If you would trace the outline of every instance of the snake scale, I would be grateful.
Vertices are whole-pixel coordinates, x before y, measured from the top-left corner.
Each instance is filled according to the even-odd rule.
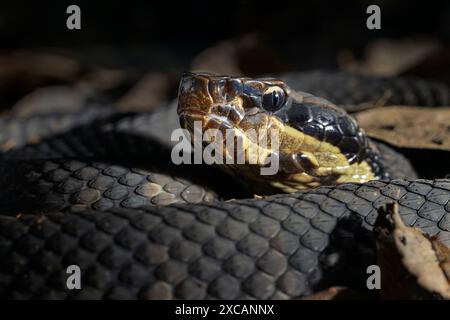
[[[375,241],[372,231],[379,207],[388,202],[397,202],[404,221],[450,244],[450,180],[442,179],[428,180],[418,179],[407,159],[381,143],[377,143],[380,159],[390,178],[360,183],[348,182],[256,198],[233,177],[213,167],[204,165],[173,165],[170,160],[170,132],[177,127],[176,104],[149,113],[119,114],[111,107],[87,106],[82,113],[41,115],[28,118],[0,118],[0,274],[0,297],[10,299],[172,299],[287,299],[301,297],[331,286],[342,285],[364,292],[367,266],[376,263]],[[350,111],[381,101],[386,104],[450,105],[450,91],[446,86],[419,80],[398,78],[380,79],[323,72],[314,72],[281,76],[293,89],[300,89],[328,99]],[[75,264],[82,269],[82,290],[69,290],[66,286],[66,267]]]

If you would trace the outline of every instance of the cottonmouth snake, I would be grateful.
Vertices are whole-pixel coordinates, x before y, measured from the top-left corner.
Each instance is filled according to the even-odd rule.
[[[174,105],[151,113],[117,114],[113,108],[91,106],[81,113],[37,116],[27,119],[1,118],[0,199],[0,298],[37,298],[52,299],[69,298],[154,299],[169,298],[192,299],[214,298],[227,299],[286,299],[303,296],[333,285],[344,285],[364,292],[367,266],[376,263],[372,229],[379,207],[388,202],[398,202],[403,220],[450,244],[450,180],[442,179],[431,180],[417,179],[407,159],[381,143],[377,144],[381,165],[390,176],[379,175],[383,179],[361,183],[347,182],[289,193],[255,198],[233,178],[220,170],[203,165],[173,165],[170,160],[170,131],[178,125]],[[444,86],[417,80],[397,79],[377,79],[315,72],[304,75],[286,75],[285,79],[294,88],[318,94],[338,104],[356,109],[381,100],[387,104],[450,105],[449,90]],[[73,264],[81,267],[82,290],[69,290],[66,286],[66,267]]]

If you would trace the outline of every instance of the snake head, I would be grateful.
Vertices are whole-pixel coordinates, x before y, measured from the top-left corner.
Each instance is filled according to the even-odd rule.
[[[282,81],[273,79],[259,80],[241,77],[222,76],[205,73],[184,72],[180,83],[178,99],[178,111],[181,127],[188,129],[192,134],[194,121],[200,121],[203,132],[209,129],[218,129],[223,131],[229,129],[240,133],[244,137],[250,138],[244,132],[250,130],[269,130],[283,125],[272,114],[284,106],[291,103],[290,90]]]
[[[256,79],[241,77],[222,76],[205,73],[185,72],[182,77],[179,89],[178,112],[181,126],[193,134],[195,121],[199,122],[202,132],[212,129],[221,130],[223,139],[223,157],[236,159],[240,150],[245,163],[227,163],[222,165],[235,174],[242,175],[263,185],[269,184],[279,189],[290,192],[299,189],[345,182],[363,182],[381,177],[381,168],[377,152],[355,120],[345,112],[326,100],[307,93],[294,91],[282,81],[270,78]],[[262,177],[257,169],[267,165],[268,158],[272,160],[275,155],[279,163],[279,171],[269,177]],[[235,148],[231,151],[225,147],[228,136],[226,130],[234,132],[234,137],[242,138],[241,151],[234,140],[232,144]],[[261,137],[266,137],[265,143],[261,145]]]

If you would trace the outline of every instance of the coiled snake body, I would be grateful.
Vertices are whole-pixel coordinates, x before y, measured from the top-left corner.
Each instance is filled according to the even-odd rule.
[[[450,180],[442,179],[430,180],[418,179],[407,160],[384,144],[371,142],[352,119],[327,101],[305,94],[295,93],[281,81],[215,77],[209,75],[185,74],[180,88],[179,111],[182,125],[189,130],[194,117],[208,127],[242,128],[246,125],[276,128],[282,136],[279,174],[262,179],[256,177],[252,168],[229,167],[235,177],[206,165],[173,165],[170,160],[170,131],[177,126],[176,105],[147,114],[115,114],[112,109],[80,114],[39,116],[29,119],[1,119],[0,145],[3,151],[0,157],[0,298],[160,299],[165,298],[194,299],[286,299],[304,296],[333,285],[342,285],[364,291],[367,266],[376,263],[374,238],[372,231],[379,207],[388,202],[398,202],[402,220],[450,244]],[[391,99],[397,104],[445,105],[450,103],[449,90],[445,87],[420,81],[370,79],[323,73],[314,73],[298,78],[286,75],[288,83],[325,97],[338,104],[357,106],[377,101],[382,98]],[[68,265],[78,265],[82,271],[81,290],[69,290],[66,285]],[[255,190],[257,194],[280,193],[264,197],[250,198]],[[243,179],[247,181],[245,187],[235,181]],[[335,95],[340,91],[346,102]],[[321,77],[329,82],[317,81]]]

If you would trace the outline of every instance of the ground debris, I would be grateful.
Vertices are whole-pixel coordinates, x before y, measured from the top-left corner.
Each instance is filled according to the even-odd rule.
[[[289,70],[288,65],[284,63],[262,35],[256,32],[245,33],[234,38],[224,40],[206,49],[200,53],[192,60],[191,69],[195,71],[207,71],[218,74],[225,74],[237,76],[245,75],[250,76],[260,75],[262,73],[279,73]]]
[[[119,110],[128,112],[131,111],[147,111],[159,107],[168,103],[172,89],[178,84],[177,81],[168,74],[153,72],[148,72],[123,96],[117,101],[117,103]]]
[[[361,74],[376,76],[395,76],[404,72],[413,66],[423,61],[428,57],[439,50],[442,46],[439,40],[428,37],[407,37],[409,38],[398,39],[382,38],[369,42],[365,49],[363,60],[355,60],[354,55],[350,50],[341,51],[338,55],[338,62],[341,69],[347,72]]]
[[[365,298],[365,297],[358,293],[348,288],[344,287],[334,286],[315,293],[301,298],[301,300],[361,300]]]
[[[357,113],[356,117],[362,128],[367,132],[369,136],[379,139],[397,147],[408,148],[444,150],[450,151],[450,108],[446,107],[440,108],[405,106],[391,106],[387,107],[377,108]]]
[[[419,229],[405,226],[398,212],[398,204],[389,204],[379,209],[379,214],[375,226],[375,233],[377,237],[378,263],[381,270],[381,299],[450,299],[450,279],[449,275],[450,263],[450,249],[435,237],[430,237],[422,233]]]

